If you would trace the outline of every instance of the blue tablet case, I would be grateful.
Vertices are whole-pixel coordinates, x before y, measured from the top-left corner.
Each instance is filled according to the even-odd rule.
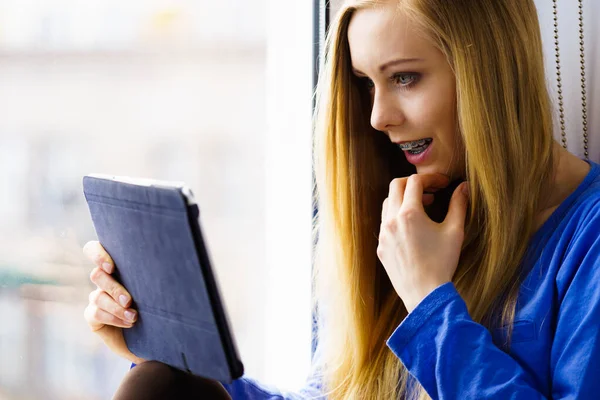
[[[180,188],[155,186],[142,186],[108,179],[86,176],[83,180],[83,190],[99,241],[114,260],[116,268],[114,275],[132,295],[134,308],[138,310],[138,319],[132,328],[122,330],[126,343],[132,354],[147,360],[156,360],[196,375],[229,383],[243,374],[243,366],[238,354],[200,230],[198,205],[189,205]]]

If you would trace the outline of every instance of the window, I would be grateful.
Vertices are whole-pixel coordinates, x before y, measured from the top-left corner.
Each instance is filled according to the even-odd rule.
[[[299,388],[308,370],[310,355],[311,148],[312,6],[309,2],[294,2],[284,5],[274,0],[167,1],[65,0],[7,0],[0,4],[0,165],[0,314],[5,322],[0,327],[0,398],[66,398],[89,399],[110,398],[130,364],[109,352],[89,330],[82,316],[92,286],[88,278],[92,265],[80,252],[84,243],[96,238],[81,190],[81,176],[93,172],[181,180],[192,186],[201,208],[201,220],[247,374],[285,389]]]

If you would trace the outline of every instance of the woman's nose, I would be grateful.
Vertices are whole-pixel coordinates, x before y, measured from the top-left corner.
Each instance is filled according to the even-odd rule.
[[[376,93],[373,99],[373,105],[371,115],[371,124],[374,129],[384,132],[388,131],[393,127],[401,125],[405,118],[398,104],[389,96],[385,94],[378,94]]]

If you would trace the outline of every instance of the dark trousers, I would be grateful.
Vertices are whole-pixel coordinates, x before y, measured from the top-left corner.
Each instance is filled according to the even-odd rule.
[[[132,368],[126,375],[114,396],[112,400],[198,400],[202,399],[213,400],[232,399],[220,383],[188,374],[156,361],[149,361]]]

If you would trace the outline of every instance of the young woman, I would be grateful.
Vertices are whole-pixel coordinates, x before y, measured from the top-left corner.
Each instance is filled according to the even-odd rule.
[[[551,105],[546,86],[539,26],[533,0],[391,0],[383,1],[349,1],[339,13],[328,38],[327,65],[320,82],[315,155],[319,202],[316,292],[320,322],[314,372],[301,393],[279,393],[246,377],[226,386],[184,375],[156,362],[146,362],[131,369],[115,398],[149,398],[143,390],[151,390],[158,399],[186,387],[207,398],[259,399],[394,399],[401,398],[488,399],[597,398],[600,386],[600,166],[571,155],[554,141]],[[91,327],[116,352],[136,363],[143,362],[126,350],[120,329],[129,327],[130,295],[111,278],[112,261],[97,243],[89,243],[85,250],[97,264],[90,278],[99,288],[93,292],[85,315]],[[122,306],[116,302],[124,294]]]

